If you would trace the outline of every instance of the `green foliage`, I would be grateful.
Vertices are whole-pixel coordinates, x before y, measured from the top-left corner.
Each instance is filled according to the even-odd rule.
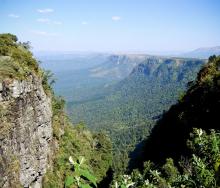
[[[76,161],[74,161],[72,157],[69,157],[69,161],[71,165],[72,163],[74,170],[73,168],[72,176],[67,176],[65,182],[65,187],[70,187],[74,184],[78,184],[76,185],[80,188],[88,187],[89,188],[93,188],[89,185],[91,184],[97,187],[96,181],[96,177],[90,173],[90,172],[87,166],[85,165],[84,164],[85,158],[83,157],[78,157],[80,158]]]
[[[77,102],[67,103],[67,109],[73,122],[77,123],[81,121],[85,121],[89,128],[95,131],[105,131],[110,137],[113,143],[114,157],[113,165],[114,169],[118,173],[123,173],[126,169],[130,158],[129,153],[134,150],[137,144],[149,136],[151,130],[155,123],[168,108],[177,101],[179,94],[185,90],[187,83],[195,78],[196,74],[201,66],[205,62],[201,60],[189,59],[172,59],[148,58],[142,63],[126,78],[113,86],[105,88],[99,88],[98,94],[89,98]],[[137,153],[131,156],[136,157]],[[135,163],[136,159],[131,162]]]
[[[62,97],[57,97],[53,96],[52,99],[53,121],[53,134],[55,142],[59,143],[59,147],[55,155],[53,167],[53,169],[48,170],[44,179],[43,183],[43,187],[47,188],[58,187],[64,187],[65,184],[67,188],[73,181],[76,186],[76,178],[71,178],[73,174],[84,177],[94,183],[99,182],[106,176],[106,173],[111,166],[112,162],[112,148],[111,143],[108,137],[101,133],[97,134],[93,134],[84,127],[86,126],[82,123],[73,126],[65,114],[64,110],[65,102]],[[79,159],[74,164],[74,169],[69,160],[69,156],[75,159]],[[82,164],[82,158],[79,156],[86,156],[86,160]],[[85,187],[86,185],[81,185],[81,187]],[[94,179],[93,176],[97,178],[98,179]]]
[[[218,122],[219,120],[218,116],[220,107],[220,103],[218,102],[220,99],[220,86],[219,82],[220,78],[220,71],[219,67],[220,61],[220,57],[214,57],[200,70],[196,79],[189,87],[187,91],[180,101],[176,104],[171,107],[169,111],[167,111],[152,130],[150,137],[145,142],[144,160],[151,160],[157,163],[163,163],[168,158],[173,158],[175,162],[180,160],[181,156],[190,157],[193,153],[187,147],[186,142],[188,138],[194,127],[201,128],[205,130],[214,129],[219,130]]]
[[[184,162],[180,160],[178,167],[174,165],[173,159],[167,159],[166,163],[161,167],[153,165],[151,162],[146,162],[144,168],[141,173],[138,171],[133,171],[131,175],[127,175],[121,176],[113,182],[112,187],[129,187],[129,186],[138,188],[147,187],[145,188],[168,187],[217,187],[220,185],[219,178],[219,161],[220,151],[219,153],[220,145],[220,133],[213,130],[211,130],[211,133],[207,134],[204,130],[195,128],[188,143],[190,147],[194,153],[192,157]]]
[[[0,80],[3,80],[5,78],[12,78],[21,79],[25,79],[25,70],[22,68],[21,68],[19,63],[12,60],[11,58],[7,57],[0,57]]]
[[[64,112],[65,100],[61,97],[59,97],[53,96],[52,101],[52,107],[53,115],[55,116],[59,116],[59,114]]]
[[[6,34],[0,34],[0,55],[6,56],[10,56],[11,52],[12,49],[16,48],[17,37],[14,35],[8,33]]]
[[[67,177],[72,175],[72,168],[68,161],[69,156],[72,156],[75,160],[81,156],[86,156],[86,160],[84,164],[89,171],[80,168],[76,172],[83,176],[91,181],[94,181],[90,175],[90,170],[97,178],[97,182],[100,182],[106,175],[107,170],[110,168],[111,164],[112,157],[111,146],[110,141],[103,135],[92,135],[89,131],[85,130],[76,129],[70,126],[71,125],[67,125],[64,129],[64,134],[59,137],[59,149],[54,160],[54,168],[52,171],[48,171],[44,179],[44,187],[63,187],[64,181]],[[74,166],[77,167],[77,165]]]
[[[57,97],[53,95],[52,98],[52,105],[53,119],[52,117],[53,124],[52,122],[53,130],[53,135],[55,139],[60,140],[61,137],[63,133],[61,130],[63,130],[65,125],[67,121],[67,118],[64,111],[65,102],[63,98],[61,97]]]
[[[65,180],[65,187],[69,187],[74,184],[72,183],[75,183],[75,180],[73,176],[67,176]]]
[[[52,91],[52,86],[55,82],[54,75],[51,71],[45,70],[47,71],[42,71],[42,76],[41,74],[42,80],[42,84],[46,93],[51,93]]]
[[[194,154],[193,155],[193,162],[196,166],[197,184],[203,184],[207,186],[216,182],[216,175],[220,174],[219,173],[219,169],[220,151],[219,152],[220,146],[220,138],[219,131],[217,134],[215,130],[211,130],[210,134],[208,134],[204,131],[201,129],[195,129],[193,134],[191,134],[191,136],[192,140],[188,142],[189,147],[191,148]],[[200,155],[200,158],[196,157]]]
[[[10,34],[0,34],[0,80],[9,81],[16,79],[21,80],[28,79],[29,76],[35,76],[42,80],[42,84],[45,92],[52,98],[52,108],[53,114],[52,118],[53,122],[53,138],[51,142],[51,147],[53,147],[54,155],[52,159],[54,167],[48,170],[43,182],[43,187],[53,188],[54,187],[62,187],[66,184],[67,187],[72,184],[74,179],[69,176],[72,174],[78,174],[78,177],[85,180],[81,183],[80,187],[85,188],[96,186],[96,183],[100,182],[106,175],[106,173],[111,166],[112,162],[112,148],[111,143],[108,137],[101,133],[93,134],[84,128],[79,128],[85,125],[76,126],[76,128],[71,124],[64,112],[65,101],[60,97],[55,97],[51,86],[54,82],[53,75],[50,71],[44,71],[39,68],[38,63],[34,58],[30,50],[30,42],[24,43],[18,42],[17,37]],[[7,134],[11,127],[7,125],[6,109],[0,106],[0,133]],[[86,162],[82,166],[82,160],[80,159],[79,163],[74,164],[74,173],[73,170],[73,166],[68,161],[68,156],[72,156],[76,159],[80,156],[86,156]],[[12,168],[11,174],[18,171],[17,166],[13,163],[11,168]],[[2,157],[0,159],[3,163]]]
[[[154,165],[152,162],[146,162],[144,168],[141,172],[133,171],[130,176],[131,181],[135,183],[133,187],[216,187],[220,186],[219,178],[220,152],[220,138],[218,122],[219,109],[220,83],[219,85],[220,75],[220,57],[212,56],[207,64],[201,70],[198,74],[196,81],[189,85],[189,89],[181,99],[178,104],[172,107],[161,119],[153,130],[151,136],[147,141],[145,154],[154,161]],[[114,180],[119,185],[124,185],[124,180],[119,177]],[[168,158],[164,165],[164,158],[168,156],[174,156],[174,159]],[[189,130],[193,130],[189,138]],[[187,141],[185,140],[191,138]]]
[[[209,87],[214,85],[212,85],[214,82],[214,78],[219,76],[220,74],[219,70],[220,64],[220,57],[212,56],[209,59],[209,61],[201,70],[198,74],[197,79],[197,84],[202,84],[207,86]]]
[[[25,79],[25,77],[32,73],[34,73],[38,75],[40,74],[40,70],[38,64],[38,63],[33,57],[32,53],[29,51],[30,45],[29,43],[20,43],[15,35],[9,34],[0,34],[0,52],[1,68],[1,72],[4,73],[1,77],[8,76],[12,78],[16,78]],[[7,68],[7,64],[8,62],[8,66]]]
[[[31,75],[35,75],[41,78],[42,80],[42,84],[46,93],[49,94],[53,91],[52,90],[51,86],[54,82],[53,75],[50,71],[43,71],[43,70],[39,68],[38,62],[33,56],[33,55],[30,50],[30,42],[18,42],[18,40],[16,36],[11,34],[0,34],[0,80],[2,80],[6,78],[22,80],[26,79]]]
[[[162,168],[164,175],[166,179],[169,183],[174,182],[177,178],[179,174],[179,172],[177,168],[175,167],[173,159],[169,158],[166,161],[165,165]]]

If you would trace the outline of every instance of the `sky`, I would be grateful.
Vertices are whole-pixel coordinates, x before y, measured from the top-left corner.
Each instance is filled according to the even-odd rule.
[[[17,35],[20,41],[30,41],[34,51],[75,51],[126,52],[184,52],[203,47],[220,46],[220,0],[0,0],[0,33],[12,33]]]

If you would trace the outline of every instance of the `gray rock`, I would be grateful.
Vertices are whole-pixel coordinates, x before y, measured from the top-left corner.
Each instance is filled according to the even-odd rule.
[[[0,85],[0,106],[3,106],[7,110],[7,114],[1,117],[0,118],[0,176],[4,178],[0,178],[0,187],[13,187],[14,183],[19,182],[24,187],[40,188],[43,176],[46,172],[49,162],[48,160],[52,154],[51,148],[52,132],[52,118],[51,99],[45,93],[41,83],[41,79],[35,76],[29,76],[25,81],[11,80],[12,81],[4,80]]]

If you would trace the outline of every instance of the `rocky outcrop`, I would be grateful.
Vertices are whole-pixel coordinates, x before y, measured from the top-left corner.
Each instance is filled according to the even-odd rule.
[[[52,154],[51,148],[52,136],[52,116],[51,101],[50,97],[45,94],[41,81],[42,80],[35,76],[31,75],[25,80],[21,81],[10,79],[6,79],[0,82],[0,187],[36,187],[34,188],[41,187],[42,178],[46,171]]]

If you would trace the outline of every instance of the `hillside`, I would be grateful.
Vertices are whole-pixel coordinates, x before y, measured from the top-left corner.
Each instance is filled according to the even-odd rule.
[[[131,185],[138,188],[145,187],[215,187],[219,187],[220,183],[219,178],[219,160],[220,150],[219,121],[218,116],[220,112],[220,57],[211,56],[208,63],[200,70],[195,81],[190,83],[190,87],[182,98],[166,112],[153,129],[150,137],[146,139],[145,143],[144,152],[139,157],[135,162],[145,161],[140,170],[135,170],[129,175],[120,176],[114,180],[114,185],[116,184],[120,187]]]
[[[61,95],[68,101],[75,101],[84,100],[91,96],[103,94],[103,88],[108,86],[123,79],[130,74],[132,70],[135,66],[146,58],[146,55],[129,55],[117,54],[113,55],[109,54],[85,53],[80,54],[74,53],[61,54],[51,55],[47,53],[43,55],[37,54],[35,55],[43,62],[39,65],[44,69],[52,71],[56,80],[54,87],[55,93]]]
[[[220,58],[210,57],[209,63],[201,69],[199,73],[196,80],[192,82],[190,87],[184,96],[180,99],[179,103],[171,107],[169,111],[163,115],[163,117],[157,124],[153,130],[150,138],[147,143],[146,147],[149,152],[145,153],[147,158],[155,161],[163,161],[166,157],[179,158],[183,153],[187,153],[187,149],[185,144],[188,137],[193,128],[201,128],[205,130],[214,129],[219,130],[218,121],[218,117],[220,106],[219,100],[220,94],[219,82]],[[161,153],[159,158],[157,151]],[[170,151],[175,151],[175,153],[171,153]]]
[[[109,78],[113,80],[119,80],[124,78],[128,76],[131,72],[134,67],[146,59],[148,57],[145,55],[122,55],[124,54],[119,55],[115,54],[117,55],[112,55],[104,62],[100,65],[92,68],[88,71],[90,71],[90,77],[101,78]]]
[[[111,143],[108,137],[101,133],[93,134],[85,128],[83,124],[79,124],[74,127],[70,122],[64,112],[64,100],[54,95],[50,82],[50,75],[39,67],[37,60],[33,56],[29,49],[30,47],[29,43],[25,43],[19,42],[16,36],[11,34],[0,34],[0,141],[0,187],[6,188],[35,187],[69,187],[76,183],[80,186],[85,186],[96,185],[103,180],[106,176],[107,171],[111,169],[112,153]],[[77,171],[72,167],[80,162],[80,166]],[[81,177],[80,181],[76,178]]]
[[[64,110],[65,102],[61,97],[55,96],[51,86],[51,75],[40,68],[37,61],[29,50],[29,43],[20,43],[15,35],[7,34],[0,34],[0,138],[1,142],[0,149],[0,186],[4,188],[15,187],[41,187],[45,188],[56,187],[115,187],[133,187],[137,188],[148,187],[218,187],[220,183],[219,179],[220,167],[219,159],[220,153],[220,132],[218,122],[218,118],[220,106],[220,57],[211,56],[208,62],[196,59],[149,57],[137,65],[126,78],[106,89],[104,94],[109,93],[101,98],[84,101],[85,109],[89,109],[89,114],[84,114],[89,121],[89,127],[93,132],[89,131],[83,122],[72,125]],[[112,143],[105,133],[109,134],[112,140],[114,157],[112,155]],[[130,170],[131,174],[123,175],[126,169]],[[133,150],[136,144],[135,150],[128,156],[129,152]],[[74,103],[76,110],[79,104]],[[170,105],[176,103],[169,109]]]
[[[116,156],[115,157],[120,159],[114,161],[124,161],[125,164],[119,163],[124,167],[117,167],[124,169],[128,159],[128,151],[131,151],[135,145],[148,135],[151,128],[164,111],[177,101],[178,97],[185,89],[187,83],[195,78],[196,74],[205,61],[193,59],[178,59],[153,57],[149,57],[133,69],[132,73],[126,78],[112,86],[105,89],[106,91],[103,95],[83,101],[68,103],[67,106],[68,111],[73,122],[84,121],[91,130],[100,131],[105,131],[112,138]]]

